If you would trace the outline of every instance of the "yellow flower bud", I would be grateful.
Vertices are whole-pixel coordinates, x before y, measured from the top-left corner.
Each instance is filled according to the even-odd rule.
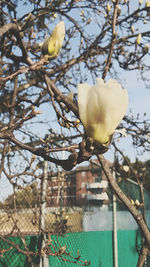
[[[80,126],[80,120],[78,119],[74,121],[75,124],[77,128]]]
[[[117,6],[117,14],[120,15],[121,13],[121,8],[118,4]]]
[[[150,7],[150,1],[147,0],[145,4],[146,7]]]
[[[58,14],[56,13],[54,13],[53,16],[53,18],[57,18]]]
[[[135,205],[138,206],[140,206],[140,204],[139,200],[136,199],[135,201]]]
[[[111,11],[111,7],[109,3],[107,3],[107,12],[109,13]]]
[[[8,128],[8,126],[6,126],[2,128],[1,131],[6,131]]]
[[[141,33],[139,34],[138,35],[136,40],[136,44],[139,45],[141,41]]]
[[[84,11],[83,9],[80,13],[81,18],[83,15],[84,17]]]
[[[129,166],[127,165],[123,165],[123,167],[122,167],[125,172],[128,172],[129,170]]]
[[[58,23],[54,29],[51,36],[47,39],[46,40],[42,46],[41,50],[44,55],[48,55],[53,58],[57,57],[59,53],[60,49],[62,46],[65,34],[65,26],[63,21],[62,21]]]
[[[147,53],[149,52],[149,44],[145,44],[144,48],[144,52]]]

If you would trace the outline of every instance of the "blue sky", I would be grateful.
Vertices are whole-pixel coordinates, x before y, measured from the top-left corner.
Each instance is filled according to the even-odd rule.
[[[139,74],[137,71],[129,71],[127,72],[122,72],[122,77],[123,83],[125,87],[128,91],[129,97],[129,106],[128,111],[132,111],[135,116],[138,113],[143,114],[145,111],[150,118],[150,87],[149,89],[145,86],[143,81],[140,79]]]

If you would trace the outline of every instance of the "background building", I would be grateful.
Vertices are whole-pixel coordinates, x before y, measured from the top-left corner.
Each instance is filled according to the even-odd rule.
[[[108,185],[106,178],[104,173],[99,166],[96,161],[90,163],[90,165],[76,168],[74,171],[61,173],[61,174],[58,173],[49,178],[48,185],[48,201],[47,199],[48,206],[59,206],[61,201],[63,206],[71,206],[75,205],[79,206],[92,204],[93,205],[105,205],[109,203],[109,198],[107,193]],[[112,163],[108,162],[109,165],[112,166]]]

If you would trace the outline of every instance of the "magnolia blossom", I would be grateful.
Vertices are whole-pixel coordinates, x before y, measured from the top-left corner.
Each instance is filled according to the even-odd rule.
[[[103,144],[107,143],[111,138],[116,128],[124,116],[126,112],[128,105],[128,94],[126,89],[123,90],[120,84],[116,80],[112,79],[105,83],[103,79],[98,78],[95,85],[91,86],[87,84],[78,84],[78,102],[79,112],[80,118],[84,126],[87,136],[92,137],[94,141],[99,142],[97,143]]]

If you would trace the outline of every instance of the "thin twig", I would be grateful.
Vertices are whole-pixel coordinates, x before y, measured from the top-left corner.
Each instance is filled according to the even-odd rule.
[[[116,28],[117,18],[117,14],[118,6],[117,8],[118,0],[116,0],[114,4],[113,20],[112,27],[112,38],[111,42],[108,56],[105,68],[104,69],[103,76],[102,74],[102,79],[105,79],[106,76],[110,66],[111,62],[112,54],[113,54],[114,46],[116,42],[116,30],[115,26]]]

